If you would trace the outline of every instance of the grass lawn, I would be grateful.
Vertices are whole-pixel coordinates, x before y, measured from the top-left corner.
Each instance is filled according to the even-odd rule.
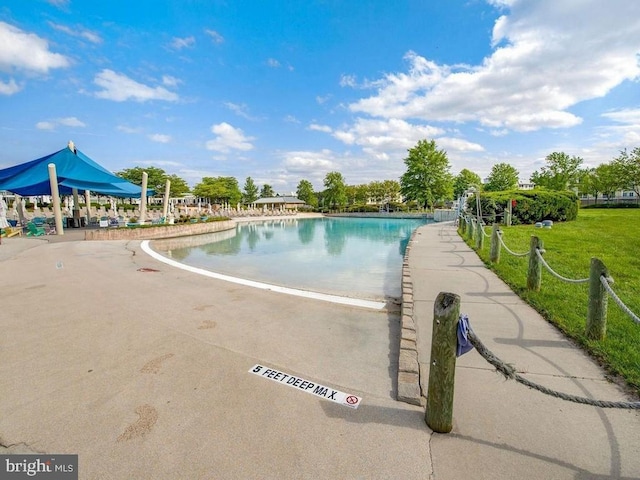
[[[545,260],[556,273],[571,279],[589,278],[590,258],[595,257],[604,262],[615,282],[611,287],[618,296],[636,315],[640,317],[640,209],[582,209],[575,221],[554,224],[552,228],[536,228],[532,225],[501,227],[504,242],[510,250],[519,253],[528,251],[531,236],[535,235],[543,241]],[[558,280],[542,266],[542,285],[539,292],[528,291],[526,287],[528,257],[516,257],[501,249],[500,263],[494,265],[489,262],[490,239],[485,237],[484,248],[477,252],[484,262],[521,297],[597,359],[610,373],[623,379],[636,393],[640,395],[640,324],[635,323],[609,296],[606,339],[602,341],[587,340],[584,332],[587,312],[589,283],[573,284]],[[475,240],[467,241],[474,249]],[[485,229],[490,234],[490,226]]]

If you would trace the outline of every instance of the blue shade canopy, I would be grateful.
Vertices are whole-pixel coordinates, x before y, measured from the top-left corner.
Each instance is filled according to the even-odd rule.
[[[0,170],[0,190],[5,190],[22,196],[45,195],[51,195],[48,164],[55,163],[60,195],[70,195],[74,188],[80,191],[86,190],[105,195],[120,197],[137,198],[141,196],[141,187],[130,182],[108,171],[77,149],[70,142],[69,146],[59,151],[35,160]],[[148,190],[147,194],[152,195],[154,190]]]

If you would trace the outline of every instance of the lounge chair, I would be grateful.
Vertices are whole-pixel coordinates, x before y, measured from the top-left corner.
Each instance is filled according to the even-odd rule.
[[[44,228],[36,226],[33,222],[28,222],[27,225],[27,236],[39,236],[46,235],[46,232]]]
[[[5,236],[8,238],[15,236],[23,235],[22,234],[22,229],[18,227],[19,228],[13,227],[5,227],[7,228],[0,229],[0,234],[1,236]]]

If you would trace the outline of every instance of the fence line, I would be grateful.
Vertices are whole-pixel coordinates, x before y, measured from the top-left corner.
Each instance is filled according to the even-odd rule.
[[[528,387],[550,396],[577,403],[605,408],[640,409],[640,402],[626,402],[597,400],[559,392],[531,381],[518,374],[512,365],[507,364],[492,353],[481,341],[470,328],[467,331],[467,337],[478,353],[500,373],[507,379],[512,379]]]
[[[495,262],[499,261],[499,250],[501,245],[510,254],[517,257],[530,256],[529,269],[527,279],[527,285],[530,289],[539,290],[541,277],[537,263],[544,266],[551,275],[564,282],[575,284],[580,284],[599,280],[604,289],[601,293],[594,293],[593,299],[590,286],[590,306],[594,307],[593,312],[588,312],[587,327],[587,337],[604,339],[604,326],[606,322],[606,294],[612,297],[616,303],[635,323],[640,325],[640,316],[636,315],[617,295],[609,285],[614,281],[608,274],[599,276],[592,269],[590,278],[572,279],[565,277],[553,270],[542,255],[545,251],[541,243],[537,246],[538,240],[536,236],[531,237],[536,240],[536,247],[532,246],[528,252],[520,253],[515,252],[508,248],[502,236],[502,231],[497,230],[497,235],[488,235],[480,223],[481,237],[491,237],[491,261]],[[471,233],[473,229],[474,219],[468,216],[462,216],[465,223],[471,227]],[[476,249],[482,249],[482,241],[476,241]],[[597,328],[601,333],[597,333],[592,328]],[[606,269],[603,264],[602,268]]]
[[[640,318],[629,309],[615,293],[611,288],[610,283],[614,283],[612,278],[606,278],[605,276],[601,276],[600,279],[601,283],[610,296],[611,296],[620,308],[636,323],[640,324]]]
[[[582,283],[586,283],[590,280],[588,277],[583,279],[570,279],[559,274],[552,269],[545,260],[542,255],[543,251],[536,249],[536,254],[543,265],[552,275],[561,280],[569,283],[573,283],[577,284]]]
[[[507,252],[514,256],[519,257],[523,257],[527,256],[531,253],[528,251],[524,253],[518,253],[514,252],[507,247],[502,237],[502,233],[500,231],[498,237],[500,242]]]

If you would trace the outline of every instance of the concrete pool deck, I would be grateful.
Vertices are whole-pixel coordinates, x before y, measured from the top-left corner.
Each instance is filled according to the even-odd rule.
[[[640,419],[637,412],[607,410],[561,402],[502,379],[472,351],[458,361],[453,433],[447,435],[433,434],[424,423],[424,408],[395,401],[400,335],[399,313],[365,309],[279,294],[208,278],[167,266],[142,252],[139,241],[76,241],[66,235],[60,239],[4,238],[0,247],[0,274],[3,279],[0,354],[0,453],[78,453],[80,478],[99,479],[323,478],[412,479],[505,478],[634,478],[640,476],[640,459],[636,452]],[[461,294],[462,304],[479,336],[499,354],[539,375],[555,386],[614,400],[623,395],[587,357],[575,351],[532,310],[515,304],[511,294],[481,263],[448,224],[432,224],[420,228],[411,249],[414,310],[420,334],[420,361],[424,368],[434,293],[447,290]],[[362,398],[357,410],[308,393],[307,388],[287,388],[282,382],[249,372],[256,364]]]

